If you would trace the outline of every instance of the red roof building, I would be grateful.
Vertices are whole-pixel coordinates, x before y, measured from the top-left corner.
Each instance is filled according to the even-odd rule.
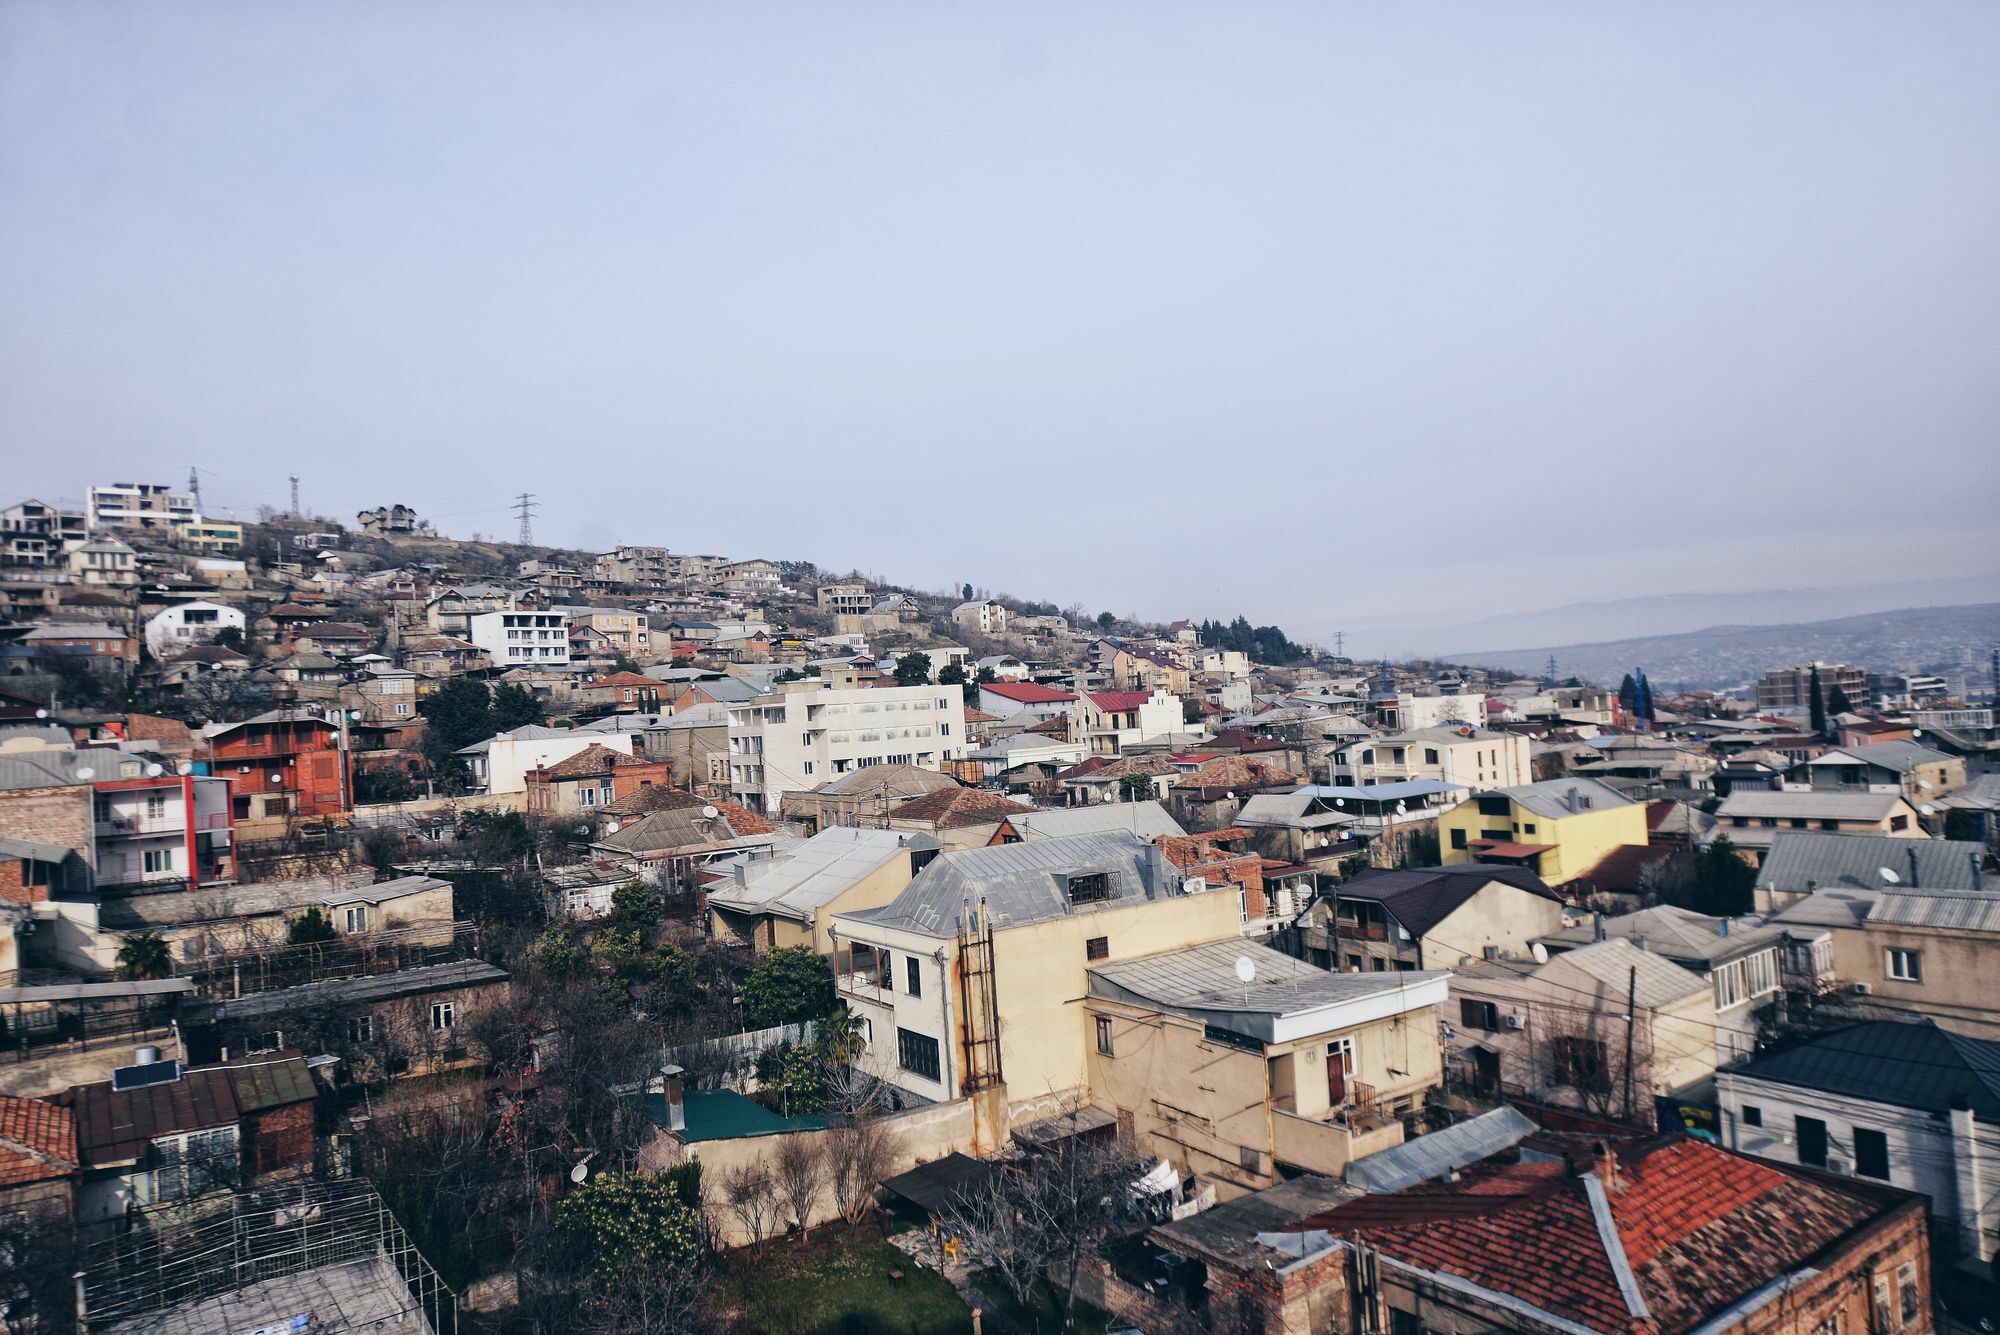
[[[233,817],[238,821],[269,817],[314,817],[339,813],[346,809],[348,788],[336,727],[314,710],[282,707],[243,721],[212,726],[205,731],[200,757],[209,763],[211,773],[230,780]]]

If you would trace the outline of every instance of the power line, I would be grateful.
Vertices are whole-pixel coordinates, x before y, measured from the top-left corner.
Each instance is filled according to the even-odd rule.
[[[524,492],[519,494],[511,508],[519,516],[519,525],[517,541],[521,546],[533,545],[532,522],[532,514],[539,506],[532,493]]]

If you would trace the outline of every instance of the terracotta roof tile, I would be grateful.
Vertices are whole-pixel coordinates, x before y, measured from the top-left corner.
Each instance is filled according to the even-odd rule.
[[[79,1165],[73,1113],[68,1109],[39,1099],[0,1096],[0,1187],[11,1187],[68,1176],[78,1171]]]
[[[959,787],[937,789],[896,806],[891,813],[892,820],[929,823],[937,830],[997,822],[1009,816],[1027,813],[1035,809],[1012,801],[1000,794],[979,789]]]

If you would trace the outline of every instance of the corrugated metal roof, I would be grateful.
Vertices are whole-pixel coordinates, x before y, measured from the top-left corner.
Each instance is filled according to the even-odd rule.
[[[1560,819],[1590,811],[1613,809],[1632,805],[1631,800],[1613,788],[1597,780],[1574,777],[1551,780],[1496,790],[1492,795],[1505,796],[1538,815],[1550,819]],[[1588,803],[1580,810],[1571,808],[1570,798],[1573,791],[1579,803]]]
[[[1980,1121],[2000,1125],[2000,1043],[1952,1034],[1925,1020],[1917,1023],[1881,1021],[1860,1024],[1757,1060],[1732,1073],[1739,1078],[1766,1081],[1936,1113],[1947,1113],[1957,1100],[1968,1100]]]
[[[1045,839],[1124,831],[1149,839],[1164,836],[1178,837],[1186,833],[1157,800],[1140,802],[1094,804],[1082,807],[1038,811],[1008,816],[1008,823],[1026,839]]]
[[[1343,1176],[1348,1184],[1376,1194],[1394,1192],[1446,1175],[1451,1171],[1485,1159],[1510,1148],[1539,1131],[1539,1126],[1512,1106],[1504,1106],[1479,1116],[1349,1163]]]
[[[1886,819],[1902,801],[1901,795],[1893,793],[1751,790],[1736,790],[1717,809],[1716,816],[1725,821],[1736,817],[1773,818],[1840,819],[1877,821]]]
[[[2000,895],[1975,891],[1961,892],[1909,890],[1898,887],[1888,887],[1879,892],[1867,918],[1867,922],[1984,932],[2000,932]]]
[[[777,912],[789,917],[807,918],[862,879],[909,850],[939,847],[934,836],[853,827],[830,827],[776,857],[744,865],[745,884],[720,883],[710,889],[709,903],[750,912]]]
[[[1441,972],[1335,973],[1257,943],[1240,939],[1207,943],[1118,962],[1090,965],[1091,995],[1112,998],[1124,993],[1165,1009],[1180,1011],[1223,1011],[1239,1014],[1287,1015],[1377,995],[1444,976]],[[1247,958],[1255,970],[1251,982],[1242,982],[1236,964]]]
[[[966,906],[985,903],[993,926],[1001,928],[1152,899],[1160,888],[1148,885],[1146,868],[1154,846],[1129,833],[1121,832],[1032,841],[945,853],[926,867],[890,905],[840,917],[940,937],[956,935]],[[1103,902],[1072,907],[1067,893],[1067,877],[1086,873],[1105,873],[1110,895]]]
[[[238,1021],[285,1013],[293,1008],[320,1005],[357,1005],[445,990],[507,982],[511,976],[506,970],[482,961],[459,961],[352,979],[338,979],[245,996],[219,1003],[213,1009],[218,1021]]]
[[[1985,850],[1978,842],[1916,839],[1828,832],[1778,831],[1759,871],[1756,888],[1784,893],[1806,893],[1812,888],[1849,888],[1873,890],[1885,885],[1879,871],[1888,867],[1906,884],[1943,890],[1978,890],[1983,882],[1973,867]],[[1909,859],[1916,858],[1914,874]]]

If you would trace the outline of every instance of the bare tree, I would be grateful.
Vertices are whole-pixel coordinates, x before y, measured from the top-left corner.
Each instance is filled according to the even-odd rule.
[[[1632,1045],[1628,1057],[1629,1021],[1625,1014],[1625,996],[1605,997],[1602,1009],[1548,1002],[1538,1007],[1534,1018],[1540,1048],[1539,1073],[1548,1085],[1567,1094],[1581,1107],[1593,1114],[1610,1117],[1631,1116],[1627,1100],[1645,1093],[1630,1087],[1645,1067],[1646,1054]]]
[[[826,1133],[824,1142],[829,1189],[835,1209],[847,1223],[858,1223],[874,1201],[876,1186],[886,1177],[896,1158],[896,1137],[883,1117],[883,1085],[847,1066],[834,1066],[828,1073],[828,1101],[842,1120]]]
[[[753,1249],[759,1250],[774,1225],[778,1202],[769,1172],[761,1163],[750,1162],[739,1165],[723,1174],[720,1183],[721,1196],[731,1215],[748,1235]]]
[[[772,1159],[772,1176],[777,1194],[803,1234],[810,1228],[814,1211],[827,1180],[827,1166],[824,1150],[815,1134],[795,1134],[782,1138]]]

